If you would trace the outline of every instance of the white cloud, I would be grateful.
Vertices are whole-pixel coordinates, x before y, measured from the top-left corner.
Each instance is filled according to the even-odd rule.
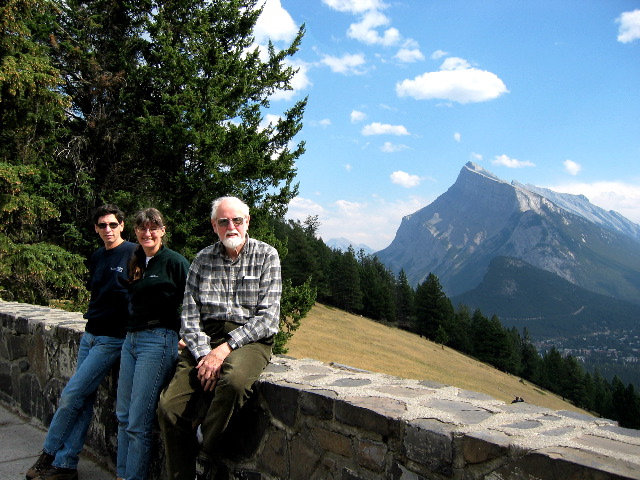
[[[471,155],[471,157],[473,160],[480,161],[483,159],[483,155],[475,152],[472,152]]]
[[[407,96],[418,100],[439,99],[454,101],[460,103],[481,102],[497,98],[508,91],[502,80],[493,73],[475,68],[471,68],[466,60],[454,56],[445,60],[437,72],[427,72],[412,79],[406,79],[396,84],[396,94],[401,97]]]
[[[289,202],[288,209],[287,218],[296,219],[303,221],[305,220],[307,216],[318,215],[324,215],[326,212],[322,206],[312,200],[299,197],[295,197]]]
[[[529,161],[523,161],[515,159],[504,154],[494,157],[496,158],[490,162],[494,165],[504,166],[510,168],[515,168],[532,167],[536,165]]]
[[[385,142],[380,148],[381,151],[387,153],[392,153],[403,150],[410,148],[406,145],[402,144],[395,144],[391,142]]]
[[[443,57],[448,55],[448,53],[444,51],[440,50],[436,50],[431,54],[431,58],[435,60],[437,60]]]
[[[329,126],[332,124],[331,120],[327,118],[320,120],[319,124],[324,127]]]
[[[254,35],[256,43],[266,45],[270,39],[274,42],[280,41],[287,42],[291,42],[295,37],[298,31],[298,27],[287,10],[282,7],[280,0],[265,0],[264,2],[260,2],[255,6],[258,8],[264,4],[264,8],[254,27]]]
[[[344,54],[341,58],[328,55],[324,55],[321,61],[324,65],[327,65],[334,73],[349,74],[360,74],[364,73],[364,69],[360,68],[365,64],[365,59],[363,54]]]
[[[450,71],[457,70],[463,70],[471,68],[471,65],[464,59],[457,57],[452,57],[445,59],[441,65],[440,70],[446,70]]]
[[[633,222],[640,224],[640,182],[636,184],[618,181],[603,181],[591,183],[572,183],[545,187],[557,192],[568,193],[578,195],[583,195],[588,198],[591,203],[600,207],[606,210],[613,210],[621,214]]]
[[[362,112],[357,110],[353,110],[350,115],[351,124],[352,123],[356,123],[362,121],[366,118],[366,114]]]
[[[386,8],[388,6],[381,0],[323,0],[323,3],[332,8],[338,11],[356,14],[364,13],[370,10],[378,10]]]
[[[382,198],[373,195],[370,202],[357,202],[342,200],[329,204],[325,207],[314,201],[297,197],[290,203],[287,218],[296,219],[303,221],[310,215],[318,215],[321,224],[318,230],[319,235],[325,241],[335,238],[344,237],[356,244],[365,244],[376,250],[380,250],[388,246],[394,238],[403,216],[409,215],[429,204],[434,198],[429,199],[416,196],[411,196],[403,200],[388,202]]]
[[[418,186],[422,180],[419,176],[410,174],[406,172],[400,171],[394,171],[390,176],[392,183],[399,185],[406,188],[410,188]]]
[[[617,40],[622,43],[629,43],[640,38],[640,9],[622,13],[616,20],[620,25]]]
[[[349,172],[352,171],[352,167],[353,168],[351,164],[345,164],[344,167],[345,171]]]
[[[401,48],[396,54],[394,58],[402,62],[407,63],[411,63],[424,60],[424,56],[420,50],[416,48],[412,49],[406,48]]]
[[[347,31],[349,37],[368,45],[390,46],[402,44],[405,51],[398,52],[400,61],[415,61],[421,54],[418,50],[412,51],[408,49],[417,49],[417,41],[410,39],[404,39],[398,29],[390,26],[390,19],[381,12],[390,6],[381,0],[323,0],[324,4],[337,11],[353,14],[358,17],[358,21],[350,25]],[[411,58],[411,60],[401,60],[404,58]]]
[[[373,135],[381,135],[385,134],[401,136],[406,135],[410,135],[405,126],[400,125],[396,125],[384,124],[377,122],[375,122],[365,126],[361,131],[362,135],[368,136]]]
[[[455,132],[453,136],[453,137],[456,142],[460,142],[461,140],[461,134],[459,132]]]
[[[347,32],[348,36],[369,45],[380,45],[389,46],[398,44],[401,38],[399,31],[395,28],[388,28],[382,35],[375,29],[388,25],[390,22],[388,18],[378,10],[370,10],[363,15],[361,20],[357,23],[351,24]]]
[[[575,176],[576,175],[581,171],[582,167],[580,164],[571,160],[568,159],[563,162],[566,171],[571,175]]]

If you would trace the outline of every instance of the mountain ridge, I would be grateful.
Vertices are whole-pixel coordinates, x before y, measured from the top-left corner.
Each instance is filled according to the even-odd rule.
[[[640,227],[615,212],[608,212],[591,204],[585,197],[559,193],[515,182],[509,183],[470,161],[461,170],[456,182],[432,203],[413,213],[404,217],[391,244],[376,254],[381,261],[396,274],[403,268],[413,286],[419,284],[431,273],[437,275],[448,297],[456,296],[477,287],[482,281],[495,257],[513,257],[552,273],[578,286],[597,293],[638,303],[640,296],[640,240],[636,234]]]
[[[516,327],[520,332],[525,326],[533,338],[543,340],[561,337],[571,337],[615,330],[630,330],[635,326],[640,315],[640,305],[593,292],[573,284],[552,273],[532,266],[521,260],[505,257],[496,257],[492,261],[483,281],[474,289],[452,298],[452,303],[457,306],[463,304],[472,310],[478,309],[498,316],[503,324],[508,327]],[[547,301],[541,302],[541,297]]]

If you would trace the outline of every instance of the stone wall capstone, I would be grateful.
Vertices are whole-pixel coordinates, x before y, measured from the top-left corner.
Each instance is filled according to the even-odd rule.
[[[486,395],[428,381],[409,380],[318,361],[275,356],[256,384],[253,397],[234,417],[221,453],[228,478],[276,480],[411,480],[432,479],[477,480],[640,479],[640,431],[621,428],[613,421],[567,411],[554,411],[523,402],[509,405]],[[39,306],[0,301],[0,402],[47,427],[55,411],[60,394],[74,370],[78,344],[85,325],[82,315]],[[113,471],[116,445],[115,392],[118,371],[115,367],[100,387],[86,448],[95,459]],[[150,480],[164,479],[161,441],[156,438]]]

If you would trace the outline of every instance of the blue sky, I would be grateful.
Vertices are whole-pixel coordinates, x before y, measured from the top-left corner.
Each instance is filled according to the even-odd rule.
[[[378,250],[391,244],[402,218],[429,204],[452,185],[464,164],[471,160],[503,179],[586,196],[593,203],[640,223],[640,2],[636,0],[562,0],[527,2],[506,0],[268,0],[255,30],[257,44],[265,45],[268,37],[281,49],[304,22],[307,30],[300,50],[291,60],[298,70],[293,91],[274,95],[265,121],[272,120],[299,99],[308,96],[303,129],[295,141],[305,140],[307,152],[297,161],[299,196],[290,203],[288,217],[303,220],[309,215],[319,215],[321,237],[325,240],[342,237]]]

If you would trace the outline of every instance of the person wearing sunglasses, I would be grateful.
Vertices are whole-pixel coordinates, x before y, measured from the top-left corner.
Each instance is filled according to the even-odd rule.
[[[181,350],[175,374],[166,389],[162,392],[158,408],[158,419],[164,444],[168,478],[175,480],[213,479],[217,468],[221,466],[219,456],[222,436],[233,413],[245,403],[252,391],[252,386],[270,360],[274,335],[278,332],[282,287],[280,263],[277,251],[271,246],[248,236],[250,220],[249,207],[236,197],[223,197],[213,201],[211,216],[212,227],[219,240],[198,253],[189,270],[183,303],[181,335],[186,347]],[[203,444],[199,447],[196,433],[199,425]]]
[[[129,266],[130,319],[126,327],[127,333],[122,349],[116,404],[116,415],[118,420],[117,477],[128,480],[146,480],[148,475],[158,396],[169,380],[173,371],[178,352],[178,332],[180,328],[180,313],[189,263],[186,258],[162,244],[167,230],[162,215],[156,208],[147,208],[135,213],[134,228],[139,243]]]
[[[92,416],[96,392],[102,381],[120,357],[121,349],[125,335],[125,326],[128,320],[128,291],[122,284],[126,280],[128,263],[136,247],[134,243],[126,241],[121,237],[124,227],[124,213],[115,205],[108,204],[98,207],[93,214],[94,229],[104,245],[92,254],[89,261],[89,278],[90,302],[84,317],[87,321],[78,349],[76,370],[63,390],[54,416],[49,427],[41,455],[36,462],[26,473],[26,478],[73,480],[78,478],[77,467],[80,453],[83,447]]]

